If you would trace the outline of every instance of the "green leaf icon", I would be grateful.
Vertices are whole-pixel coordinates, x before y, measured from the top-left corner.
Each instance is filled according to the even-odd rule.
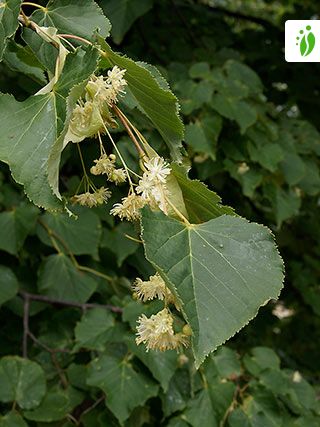
[[[306,56],[310,54],[314,48],[315,44],[315,37],[313,33],[311,32],[306,35],[303,36],[300,45],[300,51],[301,55],[305,57]]]

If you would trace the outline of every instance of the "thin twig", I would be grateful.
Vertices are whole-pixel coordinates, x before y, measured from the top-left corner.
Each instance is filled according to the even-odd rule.
[[[19,294],[22,298],[30,300],[42,302],[54,305],[59,305],[79,308],[84,311],[91,308],[104,308],[116,313],[122,313],[122,308],[120,307],[106,304],[84,303],[80,303],[71,301],[61,300],[43,295],[33,294],[24,291],[20,291]]]
[[[29,324],[29,315],[30,301],[30,297],[27,295],[25,295],[23,309],[24,307],[23,316],[23,342],[22,349],[23,357],[26,358],[28,357],[28,344]]]
[[[105,274],[99,271],[86,266],[83,266],[78,264],[77,269],[78,267],[78,270],[87,272],[92,274],[98,277],[100,277],[110,282],[112,282],[115,280],[110,276]]]
[[[47,345],[43,343],[29,330],[28,332],[28,336],[31,338],[34,343],[45,350],[50,353],[69,353],[71,352],[67,349],[63,349],[59,348],[55,349],[48,347]]]
[[[86,409],[81,413],[81,417],[89,412],[99,405],[99,404],[105,400],[105,395],[102,395],[99,399],[94,402],[91,406]]]
[[[51,352],[51,358],[52,362],[56,369],[61,381],[62,385],[65,389],[68,387],[68,381],[66,376],[57,359],[56,354],[55,352]]]
[[[57,234],[44,222],[39,218],[38,217],[38,221],[41,226],[45,229],[48,234],[53,245],[53,246],[60,255],[62,253],[55,239],[57,239],[62,245],[67,252],[76,268],[81,271],[85,271],[102,278],[110,282],[113,282],[114,280],[112,277],[101,272],[86,266],[83,266],[79,264],[74,255],[65,241]]]

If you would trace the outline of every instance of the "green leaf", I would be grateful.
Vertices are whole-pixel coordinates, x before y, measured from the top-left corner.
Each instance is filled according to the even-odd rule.
[[[139,247],[139,243],[130,239],[127,236],[137,239],[136,232],[131,224],[126,222],[118,225],[112,230],[104,229],[103,237],[101,243],[101,248],[107,248],[116,255],[118,268],[119,266],[120,268],[126,258],[136,252]]]
[[[176,412],[184,409],[187,405],[188,401],[190,398],[190,373],[185,369],[178,369],[175,373],[170,382],[168,390],[161,396],[162,402],[162,408],[164,413],[166,417]]]
[[[25,411],[23,415],[27,419],[33,421],[43,422],[47,423],[62,420],[68,413],[70,404],[69,399],[67,395],[61,391],[49,391],[45,396],[40,405],[35,409],[31,411]]]
[[[39,272],[38,287],[39,291],[45,295],[61,300],[72,301],[82,303],[86,302],[94,292],[97,286],[97,282],[87,274],[77,269],[68,257],[63,254],[49,256],[42,265]]]
[[[255,73],[253,69],[242,63],[232,60],[228,60],[224,67],[226,70],[229,78],[234,81],[239,81],[249,89],[249,94],[258,94],[262,92],[263,86],[259,76]]]
[[[103,308],[93,308],[85,313],[82,317],[80,322],[77,323],[75,330],[75,336],[76,342],[74,350],[76,351],[81,348],[85,348],[93,350],[102,351],[104,350],[108,335],[108,330],[113,326],[114,322],[112,314]]]
[[[251,397],[249,401],[244,409],[250,420],[252,426],[265,427],[278,427],[287,424],[283,424],[283,411],[281,411],[280,404],[270,392],[266,390],[258,390],[253,392]]]
[[[189,72],[190,77],[194,79],[200,78],[201,79],[205,79],[210,77],[210,67],[208,63],[206,62],[197,62],[199,63],[195,63],[190,67]]]
[[[198,368],[207,355],[245,326],[257,313],[260,306],[265,304],[270,298],[277,298],[282,287],[283,275],[283,264],[272,238],[271,232],[267,228],[238,217],[221,216],[200,225],[187,225],[160,213],[154,213],[144,208],[142,218],[142,238],[144,242],[146,257],[162,275],[172,290],[182,302],[182,310],[193,331],[193,350]]]
[[[299,187],[309,195],[314,196],[320,193],[320,176],[318,163],[314,161],[310,160],[306,160],[305,163],[306,170],[304,176],[299,183]]]
[[[280,370],[280,360],[276,353],[271,349],[267,347],[256,347],[251,350],[252,356],[246,355],[244,358],[244,363],[246,368],[251,374],[255,375],[259,375],[263,370],[267,369],[271,369]]]
[[[83,402],[84,397],[83,393],[68,385],[67,388],[62,389],[60,385],[58,385],[52,387],[45,396],[38,407],[31,411],[24,411],[23,415],[26,419],[39,422],[37,425],[42,425],[42,423],[49,423],[67,418],[68,414],[72,413],[73,409]],[[63,423],[61,426],[67,427],[67,424]]]
[[[46,213],[41,217],[41,222],[38,226],[37,233],[42,242],[52,247],[52,242],[49,237],[48,232],[41,224],[42,223],[50,230],[54,233],[53,236],[57,236],[56,241],[61,250],[67,253],[66,247],[75,255],[82,255],[86,254],[91,255],[97,259],[98,257],[98,249],[101,236],[101,224],[98,216],[91,211],[85,208],[74,209],[74,213],[78,215],[76,219],[66,214]]]
[[[294,426],[295,427],[318,427],[319,423],[319,416],[315,415],[305,415],[307,416],[300,417],[295,421]]]
[[[228,159],[225,159],[224,162],[225,169],[229,172],[231,176],[239,182],[242,186],[243,194],[249,198],[253,198],[256,188],[260,186],[263,180],[263,176],[261,168],[258,169],[256,166],[252,166],[244,173],[239,172],[239,166],[241,169],[241,164],[237,164],[233,162]]]
[[[28,46],[22,46],[18,44],[13,41],[9,41],[6,49],[4,55],[4,60],[9,67],[13,70],[24,74],[30,77],[38,83],[45,85],[47,82],[45,77],[44,70],[39,62],[36,57]]]
[[[202,427],[218,427],[218,425],[214,410],[211,402],[210,395],[207,388],[204,388],[189,402],[187,410],[184,413],[185,420],[192,426],[195,427],[201,426]]]
[[[274,185],[270,184],[265,186],[265,193],[271,204],[275,217],[276,217],[277,227],[280,228],[283,222],[289,219],[298,214],[301,204],[301,199],[299,195],[293,190],[286,190]]]
[[[189,424],[182,418],[184,417],[183,415],[181,416],[172,418],[167,425],[167,427],[189,427]]]
[[[24,27],[22,30],[22,37],[25,42],[28,46],[27,46],[32,52],[44,69],[47,69],[49,77],[52,77],[55,73],[55,66],[59,51],[57,48],[47,42],[36,33],[32,29]]]
[[[16,182],[24,185],[24,189],[29,198],[37,205],[42,207],[54,209],[59,208],[59,203],[54,197],[47,180],[47,160],[57,136],[56,123],[56,114],[54,98],[51,94],[33,96],[23,102],[19,102],[9,95],[0,95],[0,121],[7,124],[2,130],[0,137],[0,160],[9,164],[12,175]]]
[[[225,378],[228,377],[241,376],[241,367],[240,362],[237,356],[236,352],[225,346],[223,346],[212,356],[217,369],[220,376]]]
[[[183,198],[190,222],[195,223],[201,223],[225,214],[232,215],[234,214],[233,209],[227,206],[222,206],[220,197],[214,192],[208,189],[206,185],[199,181],[195,180],[191,180],[188,178],[184,169],[176,164],[171,164],[173,174],[177,181],[181,189]]]
[[[306,172],[306,166],[304,162],[300,156],[295,153],[287,152],[281,164],[281,168],[283,172],[286,182],[291,186],[296,185],[304,176]]]
[[[114,42],[118,44],[122,42],[123,38],[128,31],[131,27],[134,22],[141,16],[148,12],[152,8],[153,4],[153,0],[110,0],[107,2],[103,2],[102,7],[106,13],[110,20],[112,24],[112,29],[111,34]]]
[[[252,427],[246,414],[239,408],[233,410],[228,417],[228,423],[229,427]]]
[[[187,125],[185,131],[185,142],[196,152],[203,153],[209,155],[214,161],[216,158],[216,144],[220,133],[222,128],[222,119],[220,115],[215,114],[211,114],[194,123],[192,123]]]
[[[257,118],[257,112],[248,102],[230,97],[217,93],[219,94],[214,95],[211,102],[211,106],[220,114],[225,117],[231,120],[235,120],[239,124],[242,134],[251,126],[256,122]]]
[[[7,41],[8,38],[14,35],[18,27],[18,18],[20,10],[21,0],[8,0],[0,2],[0,60],[1,60],[6,47]]]
[[[27,236],[34,228],[39,211],[38,209],[30,204],[23,204],[9,211],[0,213],[0,249],[8,252],[13,255],[17,255],[22,247]]]
[[[15,275],[10,268],[0,265],[0,306],[3,304],[7,301],[11,299],[17,294],[18,288],[18,283],[17,279]]]
[[[283,371],[279,371],[279,369],[266,369],[260,373],[259,378],[260,382],[273,392],[277,396],[282,396],[289,392],[289,388],[290,386],[288,378]]]
[[[283,160],[285,156],[281,146],[275,143],[269,143],[265,145],[260,144],[248,143],[248,150],[250,157],[252,161],[257,162],[266,169],[272,172],[276,171],[279,163]]]
[[[121,68],[126,70],[125,78],[128,84],[129,89],[136,100],[141,111],[145,113],[159,132],[168,146],[173,159],[177,161],[181,157],[180,153],[181,141],[183,137],[183,125],[178,114],[178,103],[177,99],[169,89],[162,88],[149,70],[130,59],[113,52],[107,43],[99,37],[99,39],[102,49],[106,52],[108,60],[111,66],[117,65]]]
[[[293,379],[291,383],[291,387],[295,396],[295,401],[299,403],[303,409],[303,410],[307,410],[316,409],[316,405],[317,399],[316,393],[314,389],[307,381],[302,378],[298,378],[297,380]]]
[[[164,352],[160,352],[152,350],[147,351],[141,346],[137,346],[134,339],[131,334],[130,337],[126,338],[126,342],[131,352],[141,360],[145,366],[147,366],[150,371],[155,379],[159,381],[165,393],[168,389],[169,383],[177,368],[177,353],[173,350]]]
[[[19,102],[9,95],[0,95],[0,121],[7,124],[0,136],[0,160],[9,164],[14,179],[19,183],[24,185],[24,190],[28,196],[36,205],[54,210],[61,209],[61,202],[54,196],[50,184],[57,196],[61,198],[57,189],[58,185],[57,180],[62,143],[56,148],[56,142],[66,119],[66,99],[71,89],[88,78],[96,67],[98,51],[91,49],[85,52],[79,48],[76,52],[68,54],[62,74],[54,88],[54,92],[43,95],[32,96],[23,102]],[[56,151],[54,159],[49,163],[49,158],[54,147]]]
[[[0,361],[0,401],[6,403],[11,402],[15,402],[23,409],[31,409],[37,407],[40,403],[46,391],[46,386],[44,373],[41,367],[37,363],[15,356],[5,356]]]
[[[3,427],[28,427],[28,426],[21,416],[20,416],[18,412],[15,412],[13,411],[8,413],[4,416],[0,416],[0,426]]]
[[[97,387],[106,393],[106,405],[117,418],[122,426],[129,416],[132,410],[138,406],[142,406],[149,398],[157,395],[158,391],[158,386],[150,379],[141,372],[136,372],[128,360],[120,360],[107,355],[103,355],[98,359],[93,360],[90,365],[87,380],[88,385]]]
[[[74,35],[89,39],[93,39],[94,33],[98,30],[102,37],[107,38],[110,32],[111,26],[109,21],[104,15],[102,11],[96,3],[92,0],[52,0],[47,4],[45,12],[41,10],[38,10],[32,14],[32,18],[40,25],[49,27],[52,26],[57,28],[60,33],[65,33]]]

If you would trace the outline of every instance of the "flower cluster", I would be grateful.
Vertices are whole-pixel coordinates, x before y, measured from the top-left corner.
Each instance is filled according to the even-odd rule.
[[[133,192],[126,197],[122,198],[122,203],[116,203],[113,207],[110,212],[112,215],[117,216],[122,220],[125,219],[129,221],[135,221],[139,220],[140,216],[140,209],[143,208],[146,203],[144,199]]]
[[[144,281],[138,278],[133,285],[134,296],[145,302],[156,298],[165,302],[165,307],[164,309],[148,318],[144,314],[139,317],[138,321],[136,341],[138,345],[142,343],[146,345],[147,351],[151,349],[163,351],[171,349],[177,349],[183,346],[187,346],[189,342],[189,338],[191,331],[187,324],[183,329],[182,332],[176,333],[173,328],[174,319],[167,307],[168,304],[174,304],[177,309],[180,309],[174,296],[158,273],[150,277],[148,281]]]
[[[164,308],[163,310],[154,315],[149,318],[144,315],[141,315],[138,320],[136,344],[145,343],[147,351],[152,350],[158,350],[163,351],[180,348],[182,346],[188,346],[188,336],[182,332],[178,333],[175,333],[173,327],[173,318],[168,309]]]
[[[94,160],[95,165],[91,167],[90,172],[94,175],[99,175],[106,174],[108,180],[115,183],[116,185],[125,182],[127,177],[124,169],[120,168],[116,169],[115,165],[116,157],[114,154],[106,155],[108,154],[102,154],[99,159]]]
[[[89,137],[93,137],[99,133],[103,133],[105,125],[111,127],[116,127],[117,125],[110,112],[109,107],[116,103],[120,95],[125,93],[124,89],[127,84],[126,80],[124,79],[125,69],[122,70],[116,66],[107,72],[107,77],[93,75],[90,79],[86,86],[84,98],[79,100],[73,111],[68,130],[64,141],[64,145],[70,142],[78,143]]]
[[[144,302],[155,299],[156,298],[160,300],[164,300],[167,304],[176,302],[174,296],[166,285],[164,281],[158,273],[150,277],[148,281],[144,281],[139,278],[134,282],[133,289],[137,297]]]
[[[101,76],[97,77],[93,75],[87,85],[86,89],[88,97],[99,103],[100,105],[106,103],[110,106],[114,104],[118,101],[118,96],[125,93],[124,89],[127,84],[126,80],[124,79],[125,69],[121,70],[119,67],[115,66],[110,70],[109,70],[106,77]]]
[[[89,208],[95,207],[104,203],[111,197],[111,192],[107,189],[109,188],[101,187],[92,193],[88,191],[84,193],[77,195],[73,196],[71,200],[75,203],[84,206],[91,207]]]
[[[169,192],[166,186],[166,180],[171,171],[168,165],[163,158],[156,156],[144,163],[144,172],[142,178],[140,179],[135,191],[131,188],[129,196],[122,199],[122,203],[116,203],[110,212],[113,215],[118,216],[121,220],[125,219],[129,221],[137,221],[140,217],[140,209],[147,205],[154,209],[159,208],[166,213],[167,198]],[[109,162],[107,166],[108,170],[106,173],[111,181],[116,182],[114,175],[110,174],[112,167]],[[117,169],[113,171],[114,174],[121,173]],[[98,164],[93,167],[95,172]]]
[[[156,156],[144,163],[145,171],[142,177],[139,181],[139,184],[136,189],[137,193],[152,207],[159,207],[162,211],[166,213],[167,208],[167,204],[166,200],[169,193],[166,184],[166,180],[171,171],[168,165],[163,158]]]

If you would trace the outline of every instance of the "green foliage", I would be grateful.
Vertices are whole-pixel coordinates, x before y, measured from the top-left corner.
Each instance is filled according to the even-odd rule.
[[[157,395],[158,391],[157,385],[149,378],[134,370],[130,362],[124,358],[117,358],[110,356],[104,355],[97,359],[92,361],[88,371],[87,384],[92,386],[96,386],[106,393],[108,397],[106,400],[106,405],[117,418],[121,425],[129,416],[132,410],[138,406],[142,406],[149,398]]]
[[[186,225],[176,220],[167,218],[163,213],[153,214],[148,211],[143,213],[142,223],[144,244],[147,258],[166,279],[182,302],[182,309],[193,331],[193,349],[197,368],[201,364],[207,355],[232,336],[251,320],[256,314],[258,307],[272,298],[277,298],[282,287],[283,276],[281,258],[274,248],[269,231],[258,225],[249,223],[241,218],[230,216],[221,216],[200,225]],[[157,230],[156,237],[152,230]],[[173,259],[171,253],[176,254]]]
[[[162,0],[91,1],[62,0],[42,1],[40,8],[25,4],[18,20],[21,1],[0,2],[0,121],[0,158],[3,163],[0,174],[0,344],[0,427],[70,427],[75,424],[85,427],[146,427],[153,426],[184,427],[318,427],[320,418],[319,389],[320,296],[319,283],[320,228],[318,222],[320,186],[320,143],[317,93],[319,89],[317,64],[312,64],[306,80],[306,69],[286,64],[282,55],[283,21],[317,14],[316,6],[309,2],[225,2]],[[146,155],[171,159],[167,214],[144,207],[141,223],[121,222],[109,213],[111,206],[127,195],[128,185],[106,184],[106,175],[94,176],[88,172],[100,154],[96,137],[80,143],[81,157],[75,144],[64,141],[75,109],[92,74],[107,76],[114,64],[125,70],[126,87],[116,103]],[[186,321],[192,329],[191,347],[163,352],[148,350],[135,342],[137,319],[142,315],[149,317],[163,309],[163,301],[141,302],[132,297],[132,284],[137,276],[146,281],[157,269],[176,298],[176,306],[170,304],[176,334],[182,332]],[[115,144],[106,145],[107,154],[116,154],[116,168],[122,167],[117,149],[127,164],[136,188],[143,163],[114,108],[105,105],[104,117]],[[96,189],[108,185],[113,192],[109,203],[90,209],[69,203],[83,183],[86,173]],[[272,234],[285,261],[287,282],[279,304],[275,300],[282,288],[283,265]],[[102,140],[109,139],[106,130],[101,130]],[[137,60],[158,64],[157,68]],[[122,53],[115,53],[113,42]]]
[[[5,2],[1,2],[0,9],[0,21],[1,25],[0,34],[0,58],[1,60],[7,43],[7,39],[13,35],[16,31],[18,27],[18,18],[20,10],[21,0],[9,0]]]
[[[92,0],[51,0],[47,5],[45,10],[37,10],[32,16],[39,25],[48,27],[52,26],[58,29],[62,33],[72,34],[78,36],[86,38],[91,38],[96,30],[105,38],[109,35],[111,27],[109,20],[104,15],[96,3]]]
[[[105,11],[107,16],[109,17],[113,24],[111,33],[113,38],[114,42],[118,44],[122,41],[125,35],[135,21],[141,16],[147,12],[151,9],[153,4],[153,0],[136,0],[132,1],[122,0],[112,0],[107,2],[103,2],[102,6]]]
[[[178,103],[177,99],[167,86],[163,87],[159,80],[155,78],[149,67],[136,63],[130,59],[119,55],[113,52],[107,44],[103,41],[102,46],[107,55],[108,62],[112,65],[116,65],[127,70],[126,75],[128,86],[137,104],[137,107],[148,117],[159,132],[169,147],[173,160],[180,159],[180,154],[179,149],[181,140],[183,137],[183,125],[178,114]]]
[[[13,298],[16,294],[18,290],[18,282],[16,277],[10,268],[3,266],[0,265],[0,305],[1,305],[6,302]]]
[[[2,212],[0,214],[0,246],[1,250],[5,251],[16,256],[21,249],[27,236],[32,232],[35,225],[38,214],[38,210],[33,206],[26,204],[22,204],[10,210]]]
[[[87,274],[79,270],[66,255],[61,253],[59,254],[49,256],[43,263],[39,271],[38,288],[43,294],[61,300],[81,302],[86,302],[94,292],[97,285],[94,279]]]
[[[0,377],[1,381],[0,398],[0,402],[15,402],[23,409],[30,409],[38,406],[46,392],[46,386],[44,373],[40,366],[37,363],[26,360],[16,356],[8,356],[2,358],[0,361]]]

